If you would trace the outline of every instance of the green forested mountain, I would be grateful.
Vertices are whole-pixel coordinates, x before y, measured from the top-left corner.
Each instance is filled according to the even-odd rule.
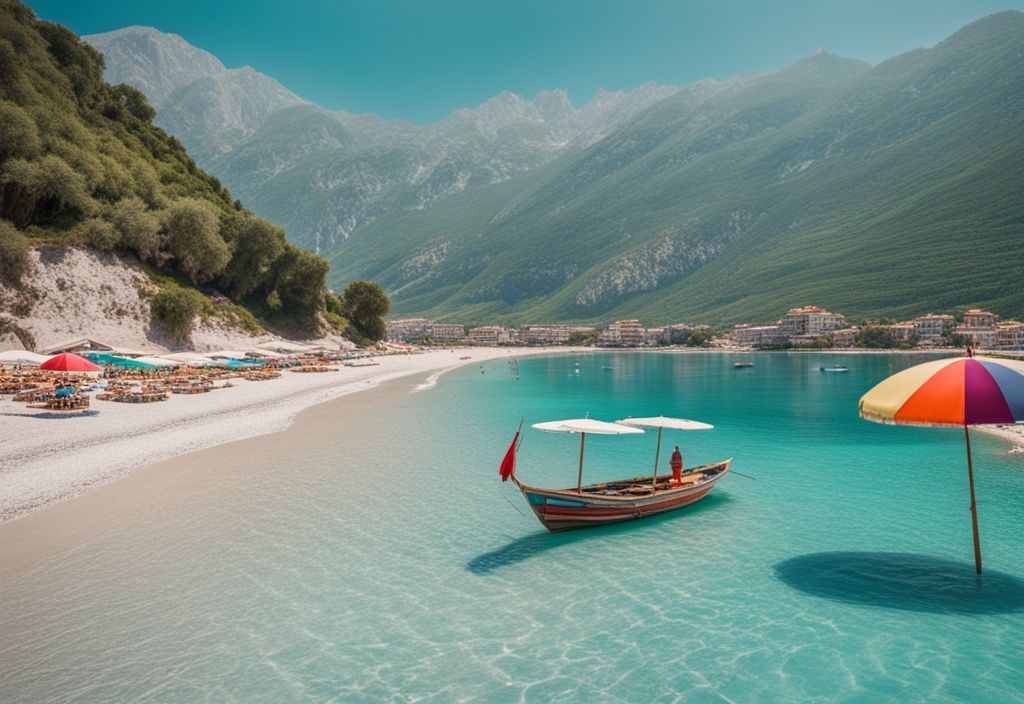
[[[934,47],[901,54],[874,67],[819,52],[782,71],[738,80],[711,94],[685,90],[646,109],[608,137],[507,182],[452,196],[418,212],[392,214],[355,233],[331,260],[333,281],[373,277],[391,292],[396,312],[475,320],[593,320],[640,316],[650,324],[680,319],[723,323],[773,318],[791,305],[820,304],[857,316],[902,316],[968,304],[988,306],[1006,316],[1024,316],[1024,14],[1006,11],[971,24]]]
[[[103,80],[103,56],[64,27],[36,19],[30,9],[16,0],[0,0],[0,275],[7,284],[23,285],[29,245],[47,243],[78,244],[143,260],[165,288],[173,288],[187,313],[189,300],[196,301],[193,285],[221,292],[253,310],[293,328],[313,329],[324,303],[326,262],[286,242],[282,229],[245,211],[216,179],[200,170],[177,140],[153,125],[154,111],[140,91],[126,85],[111,86]],[[176,302],[173,295],[159,302],[165,307]],[[237,307],[231,314],[253,320]]]

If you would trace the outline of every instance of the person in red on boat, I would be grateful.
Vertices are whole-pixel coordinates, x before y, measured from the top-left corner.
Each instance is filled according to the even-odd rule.
[[[682,455],[678,446],[676,446],[671,456],[670,463],[672,471],[672,483],[676,485],[681,484],[681,475],[683,464],[683,460]]]

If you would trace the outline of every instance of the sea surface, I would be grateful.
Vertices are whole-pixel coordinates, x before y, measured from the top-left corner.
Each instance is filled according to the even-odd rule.
[[[605,353],[520,359],[518,380],[505,360],[462,368],[421,393],[410,379],[310,410],[284,433],[204,451],[0,527],[0,543],[14,561],[0,560],[0,700],[7,702],[675,702],[1024,702],[1024,458],[1006,455],[1006,442],[972,433],[985,574],[974,576],[963,432],[955,430],[882,426],[857,419],[857,398],[882,378],[926,358],[908,355],[759,354],[753,369],[735,370],[729,355]],[[678,443],[688,466],[733,457],[735,471],[698,505],[643,521],[552,535],[543,530],[511,483],[501,483],[496,470],[522,415],[529,423],[588,415],[603,420],[662,414],[712,422],[712,431],[666,432],[661,466]],[[530,484],[574,486],[579,438],[526,429],[517,472]],[[656,435],[587,438],[586,481],[645,474],[653,463]],[[20,524],[28,547],[16,554],[4,534]],[[821,373],[819,367],[839,359],[849,373]],[[49,522],[60,522],[65,533],[42,539]]]

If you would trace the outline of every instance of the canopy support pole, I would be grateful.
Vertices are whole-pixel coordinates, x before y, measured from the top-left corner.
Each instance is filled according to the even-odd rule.
[[[660,454],[660,450],[662,438],[663,427],[659,426],[655,461],[654,466],[652,482],[652,492],[656,490],[657,482],[657,476]]]
[[[581,436],[581,440],[579,464],[578,475],[578,482],[577,493],[582,495],[582,479],[584,456],[585,439],[586,433],[584,432],[580,434]]]
[[[973,540],[976,570],[979,575],[982,573],[982,563],[978,524],[972,461],[971,452],[971,446],[968,426],[964,424],[970,493],[970,507],[972,518],[973,536]]]

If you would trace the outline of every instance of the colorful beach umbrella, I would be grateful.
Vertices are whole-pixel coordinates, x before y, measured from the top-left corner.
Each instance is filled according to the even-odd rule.
[[[54,356],[39,366],[41,370],[69,372],[96,372],[101,371],[101,368],[87,359],[78,355],[69,352],[65,352]]]
[[[973,425],[1008,424],[1024,422],[1024,360],[1014,360],[976,357],[969,351],[966,357],[942,359],[917,365],[885,379],[862,397],[859,405],[861,417],[875,422],[929,426],[963,427],[965,436],[976,569],[980,575],[982,568],[969,429]]]

